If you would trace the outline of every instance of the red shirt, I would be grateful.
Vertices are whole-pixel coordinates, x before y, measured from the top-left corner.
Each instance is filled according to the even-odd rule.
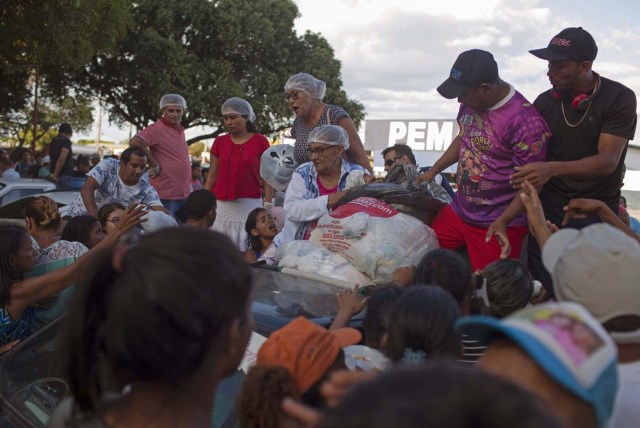
[[[261,198],[262,194],[260,182],[260,159],[263,152],[270,146],[266,137],[260,134],[255,134],[243,144],[234,144],[229,133],[215,138],[211,151],[211,156],[216,157],[218,161],[217,177],[213,192],[219,200],[234,200],[240,198]]]

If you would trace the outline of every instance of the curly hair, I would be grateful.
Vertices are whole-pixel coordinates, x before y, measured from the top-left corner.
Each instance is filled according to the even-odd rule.
[[[61,216],[59,212],[57,203],[50,198],[43,196],[33,198],[26,206],[24,213],[25,217],[30,218],[34,223],[37,229],[42,230],[56,230],[60,227],[61,221]]]
[[[281,402],[286,397],[299,398],[295,386],[288,370],[281,366],[274,366],[256,365],[249,370],[245,379],[236,404],[241,428],[277,428],[282,425],[282,421],[289,417],[282,411]]]

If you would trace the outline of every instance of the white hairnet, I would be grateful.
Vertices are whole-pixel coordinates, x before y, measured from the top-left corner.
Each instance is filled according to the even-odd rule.
[[[322,125],[313,129],[309,134],[307,140],[307,144],[316,143],[321,143],[329,145],[338,145],[343,146],[344,150],[348,150],[350,145],[348,136],[346,132],[342,127],[335,125]]]
[[[313,76],[307,73],[299,73],[290,77],[287,81],[284,87],[285,91],[295,90],[304,92],[314,99],[322,100],[324,98],[326,90],[326,84],[324,81],[317,79]]]
[[[187,104],[185,99],[181,95],[177,94],[166,94],[162,96],[159,105],[161,110],[168,105],[178,105],[185,109],[187,108]]]
[[[250,122],[255,122],[256,118],[253,110],[251,105],[245,100],[241,98],[237,97],[233,97],[228,99],[224,102],[222,106],[221,111],[223,115],[228,114],[236,114],[247,117]]]
[[[148,220],[140,225],[145,233],[149,233],[163,229],[169,227],[177,227],[178,225],[175,219],[171,216],[161,211],[149,210],[142,218]]]

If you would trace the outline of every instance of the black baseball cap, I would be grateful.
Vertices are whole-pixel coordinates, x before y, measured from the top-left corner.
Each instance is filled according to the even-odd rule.
[[[563,30],[550,40],[548,47],[529,51],[532,54],[542,59],[550,61],[575,60],[580,61],[593,61],[597,55],[598,49],[594,39],[588,32],[581,27],[571,27]]]
[[[486,51],[477,49],[473,49],[460,54],[451,69],[449,78],[436,89],[442,96],[448,99],[452,99],[462,96],[469,87],[476,87],[484,83],[490,83],[496,81],[499,77],[497,64],[492,54]]]

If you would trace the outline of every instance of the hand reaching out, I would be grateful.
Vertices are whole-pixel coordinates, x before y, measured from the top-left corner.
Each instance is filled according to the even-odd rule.
[[[530,232],[538,242],[539,246],[542,248],[544,244],[551,234],[551,232],[547,226],[547,222],[545,218],[543,208],[537,192],[531,183],[525,180],[522,185],[522,191],[520,195],[526,209]]]

